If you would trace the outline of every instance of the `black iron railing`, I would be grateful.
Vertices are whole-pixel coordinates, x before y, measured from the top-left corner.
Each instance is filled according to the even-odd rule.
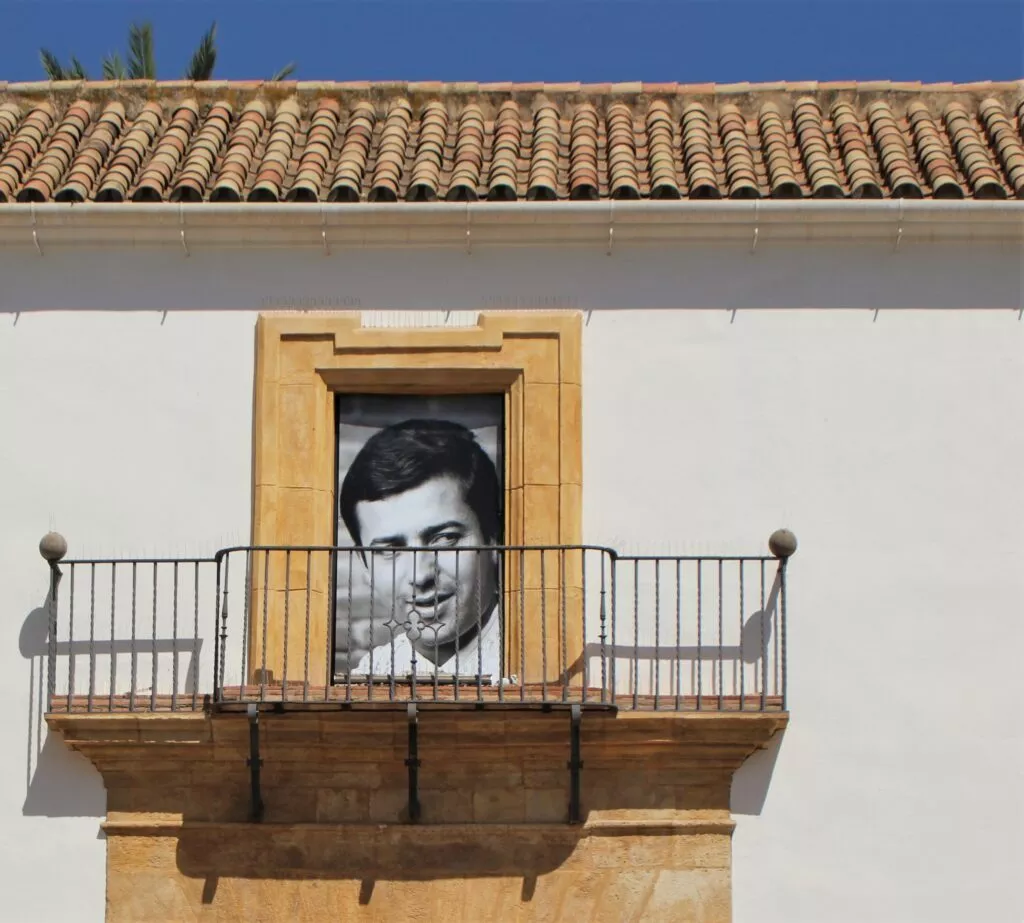
[[[790,532],[779,531],[770,539],[771,556],[625,556],[599,546],[404,547],[260,546],[227,548],[208,559],[65,559],[66,543],[52,532],[39,546],[50,565],[48,668],[49,710],[61,712],[244,710],[251,704],[279,709],[432,703],[540,707],[571,705],[648,710],[783,711],[786,707],[786,568],[796,544]]]

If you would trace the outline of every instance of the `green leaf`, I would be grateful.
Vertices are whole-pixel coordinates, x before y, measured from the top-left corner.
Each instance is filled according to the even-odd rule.
[[[73,56],[70,59],[69,78],[79,80],[89,80],[88,76],[83,66],[77,57]]]
[[[152,27],[149,22],[139,24],[133,23],[130,27],[129,32],[128,55],[128,75],[130,79],[156,79],[156,72],[154,52]]]
[[[66,80],[65,70],[55,55],[47,49],[40,49],[40,60],[48,78],[52,81]]]
[[[127,71],[124,63],[119,53],[115,52],[104,57],[102,64],[104,78],[108,80],[123,80],[127,79]]]
[[[294,63],[289,63],[283,67],[270,78],[270,82],[277,82],[285,80],[294,73],[296,66]]]
[[[211,80],[216,62],[217,52],[215,41],[216,33],[216,22],[214,22],[202,38],[199,45],[193,54],[185,74],[185,79],[197,81]]]

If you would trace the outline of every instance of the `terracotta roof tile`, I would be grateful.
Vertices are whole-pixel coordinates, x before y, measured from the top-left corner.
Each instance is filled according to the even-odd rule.
[[[154,202],[165,201],[170,187],[171,181],[183,160],[199,121],[199,107],[193,99],[186,99],[176,105],[172,113],[169,126],[155,146],[152,156],[140,175],[138,183],[131,197],[133,201]]]
[[[518,103],[512,100],[505,100],[500,106],[494,120],[491,138],[491,161],[488,177],[488,199],[494,201],[506,201],[515,200],[518,195],[519,162],[524,131]]]
[[[341,107],[336,100],[322,97],[316,105],[309,121],[296,174],[286,197],[290,201],[319,201],[339,126]]]
[[[979,116],[985,127],[987,135],[997,154],[1010,186],[1018,198],[1024,198],[1024,145],[1022,145],[1020,131],[1015,129],[1011,118],[997,99],[987,98],[979,108]],[[1024,110],[1024,100],[1018,108],[1018,112]]]
[[[360,198],[376,122],[376,117],[373,105],[367,102],[360,102],[352,109],[345,131],[342,146],[334,172],[328,199],[333,202],[358,202]]]
[[[68,82],[0,85],[0,201],[91,201],[430,201],[598,199],[865,197],[1024,198],[1024,83],[930,84],[879,82],[740,84],[553,84],[244,82]]]

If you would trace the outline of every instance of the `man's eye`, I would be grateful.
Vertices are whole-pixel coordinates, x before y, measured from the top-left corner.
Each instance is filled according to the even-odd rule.
[[[390,560],[394,558],[398,552],[398,548],[391,546],[380,546],[374,550],[374,557],[384,560]]]
[[[433,538],[431,542],[431,546],[449,547],[457,545],[462,538],[461,533],[452,531],[440,533]]]

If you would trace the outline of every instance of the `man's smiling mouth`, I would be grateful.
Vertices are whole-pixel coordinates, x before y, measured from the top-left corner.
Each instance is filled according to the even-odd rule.
[[[413,598],[410,602],[413,609],[422,614],[430,613],[430,610],[435,610],[455,595],[454,590],[449,592],[432,594],[426,596]]]

